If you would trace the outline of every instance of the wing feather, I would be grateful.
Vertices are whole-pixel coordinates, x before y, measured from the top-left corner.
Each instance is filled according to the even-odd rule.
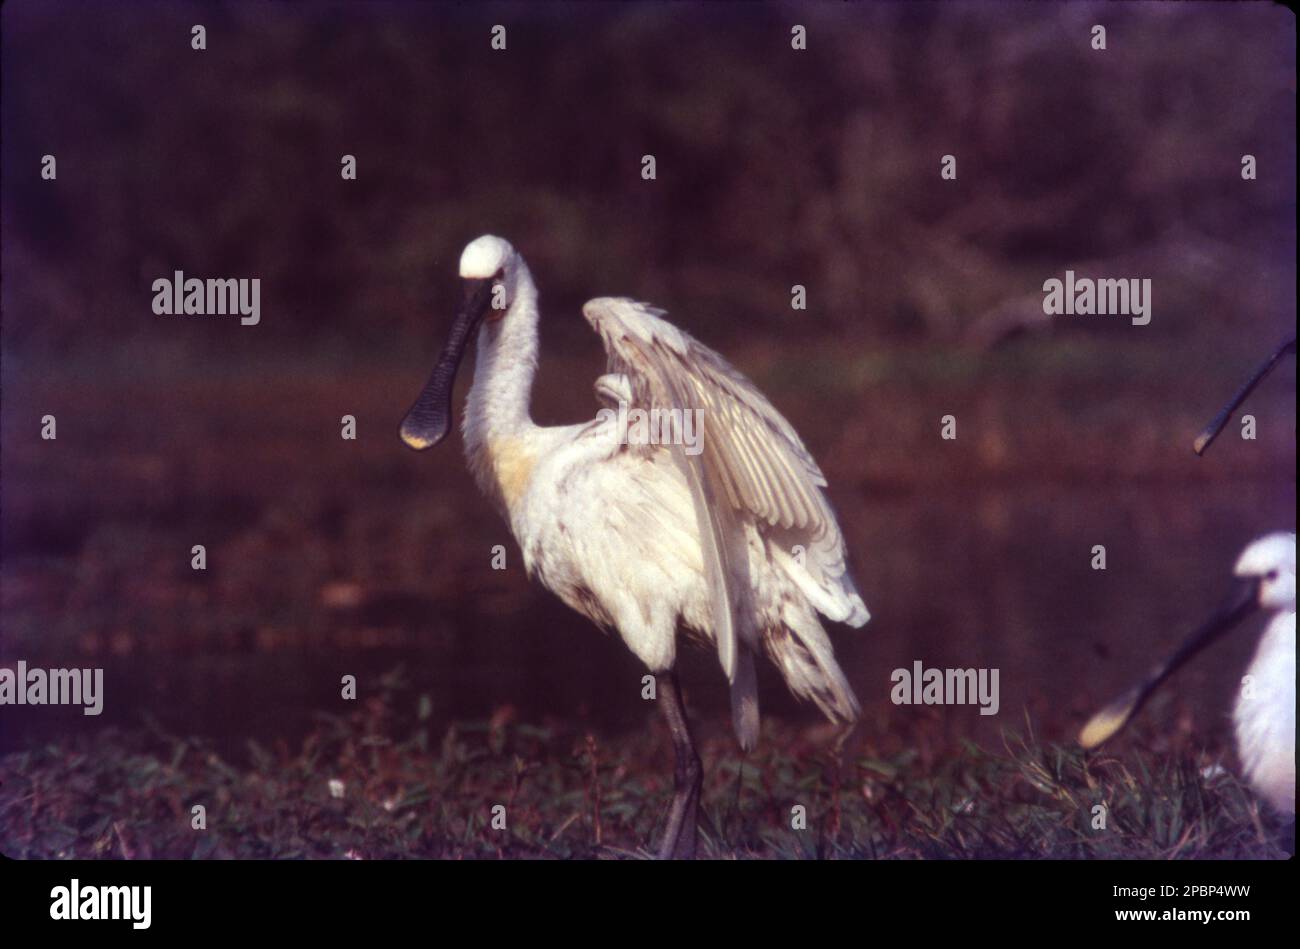
[[[862,625],[868,615],[846,571],[844,543],[837,522],[822,491],[828,482],[791,425],[742,374],[717,353],[663,319],[663,311],[626,298],[597,298],[583,306],[584,316],[601,337],[608,355],[608,372],[626,376],[633,406],[645,410],[703,410],[702,451],[692,456],[676,445],[672,453],[691,485],[710,590],[719,656],[730,679],[735,680],[737,609],[748,596],[744,573],[748,568],[740,526],[742,518],[765,524],[786,542],[808,546],[806,565],[784,556],[781,562],[801,586],[815,591],[816,607],[832,618]]]

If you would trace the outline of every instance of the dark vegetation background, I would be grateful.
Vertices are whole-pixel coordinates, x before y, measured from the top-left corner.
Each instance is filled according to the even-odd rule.
[[[0,662],[107,668],[106,715],[92,720],[71,709],[0,710],[0,751],[95,739],[105,724],[136,728],[144,717],[247,761],[249,742],[293,750],[320,712],[341,712],[339,676],[358,674],[363,698],[400,662],[430,725],[494,716],[635,737],[654,714],[639,698],[640,669],[626,651],[527,581],[505,526],[472,486],[455,439],[429,456],[407,452],[394,432],[436,354],[455,302],[458,252],[479,233],[506,235],[528,260],[543,293],[542,357],[535,416],[550,424],[591,416],[604,353],[577,313],[586,298],[615,293],[652,301],[754,378],[801,432],[828,475],[872,623],[832,634],[866,712],[854,741],[881,756],[909,749],[934,764],[967,739],[998,748],[1005,727],[1060,740],[1215,604],[1237,553],[1253,535],[1295,526],[1295,368],[1288,362],[1254,397],[1258,441],[1227,435],[1201,460],[1190,440],[1267,351],[1295,328],[1295,18],[1269,4],[1021,5],[218,5],[7,2],[3,8],[0,546]],[[1146,713],[1154,747],[1225,749],[1227,713],[1255,626],[1192,667]],[[918,659],[927,665],[1001,668],[1002,714],[890,705],[889,673]],[[1042,318],[1041,284],[1066,271],[1153,279],[1154,319]],[[262,322],[153,316],[151,282],[172,274],[262,278]],[[689,697],[706,733],[726,737],[726,694],[713,657],[687,654]],[[821,725],[766,674],[766,713],[814,736]],[[790,50],[790,24],[808,26],[809,50]],[[339,180],[341,155],[357,155],[359,181]],[[958,416],[958,441],[938,439],[939,417]],[[208,571],[191,572],[189,548],[208,545]],[[508,51],[488,48],[494,23],[508,25]],[[958,180],[939,180],[941,155],[957,155]],[[495,543],[507,545],[510,570],[488,569]],[[357,442],[338,438],[342,414],[358,418]],[[39,439],[43,414],[58,416],[58,441]],[[794,283],[808,287],[809,310],[790,311]],[[58,181],[38,178],[45,153],[58,157]],[[1092,24],[1108,27],[1108,50],[1089,48]],[[1244,153],[1258,157],[1259,180],[1240,179]],[[193,23],[207,26],[207,51],[190,50]],[[1096,543],[1107,545],[1109,569],[1088,568]],[[639,177],[645,153],[657,156],[658,180]]]

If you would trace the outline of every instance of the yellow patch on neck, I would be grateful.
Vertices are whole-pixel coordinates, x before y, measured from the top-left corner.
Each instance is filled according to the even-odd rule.
[[[488,446],[488,454],[503,500],[508,508],[514,508],[522,497],[529,481],[537,458],[525,445],[521,439],[513,438],[493,439]]]

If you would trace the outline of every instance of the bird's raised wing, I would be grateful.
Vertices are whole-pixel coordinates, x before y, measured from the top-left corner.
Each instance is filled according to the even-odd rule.
[[[703,423],[697,452],[673,445],[673,454],[691,486],[714,605],[714,619],[720,657],[729,677],[735,670],[735,617],[749,615],[743,599],[751,588],[744,582],[748,559],[739,519],[754,520],[789,553],[796,545],[804,548],[801,564],[792,556],[785,565],[816,607],[832,619],[862,625],[868,615],[847,574],[843,538],[823,492],[827,481],[790,424],[741,373],[714,351],[660,317],[663,311],[625,298],[597,298],[584,305],[583,315],[601,336],[607,352],[609,372],[627,376],[633,407],[648,410],[691,412]]]

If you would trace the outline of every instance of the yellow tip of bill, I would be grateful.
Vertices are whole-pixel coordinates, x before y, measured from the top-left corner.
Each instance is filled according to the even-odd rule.
[[[399,431],[400,438],[409,447],[416,450],[423,450],[435,445],[435,440],[427,437],[421,434],[417,426],[408,426],[404,424]]]
[[[1078,741],[1083,748],[1090,750],[1102,744],[1123,728],[1131,716],[1134,705],[1133,701],[1126,696],[1124,700],[1112,704],[1096,714],[1089,720],[1079,734]]]

